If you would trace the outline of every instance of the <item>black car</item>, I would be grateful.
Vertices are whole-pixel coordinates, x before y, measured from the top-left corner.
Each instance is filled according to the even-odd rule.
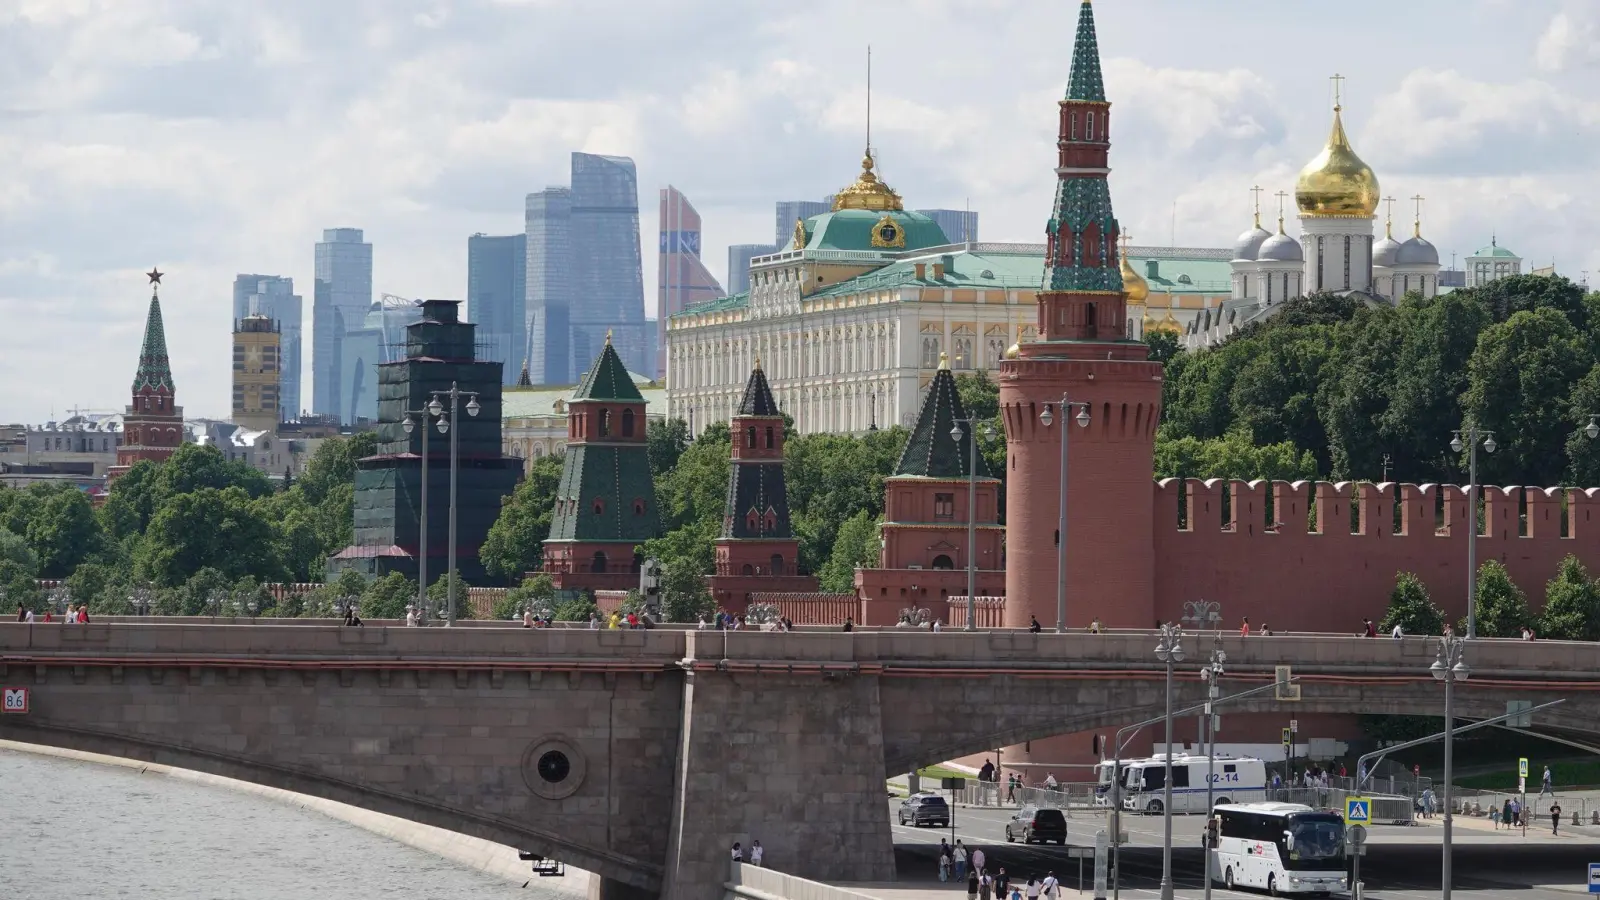
[[[1045,843],[1052,841],[1064,845],[1067,837],[1067,823],[1063,812],[1059,809],[1030,806],[1023,806],[1005,826],[1005,837],[1007,842],[1013,842],[1019,839],[1024,843],[1040,842]]]
[[[950,809],[944,797],[934,794],[917,794],[904,799],[898,811],[897,818],[900,825],[924,826],[922,825],[948,826],[951,818]]]

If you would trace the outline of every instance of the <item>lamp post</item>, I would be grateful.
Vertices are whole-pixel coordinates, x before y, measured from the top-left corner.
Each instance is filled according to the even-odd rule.
[[[1065,538],[1068,460],[1068,430],[1064,424],[1061,439],[1058,509],[1058,527],[1056,536],[1058,573],[1057,582],[1057,612],[1056,633],[1064,633],[1066,629],[1066,542]],[[1078,411],[1075,420],[1079,427],[1085,428],[1090,424],[1089,403],[1072,401],[1063,393],[1060,403],[1061,412],[1069,415],[1075,407]],[[1051,426],[1055,416],[1047,403],[1040,416],[1041,422],[1047,427]]]
[[[429,543],[428,520],[428,468],[429,462],[428,439],[429,415],[437,418],[443,407],[435,400],[420,409],[407,411],[402,422],[402,428],[408,436],[416,429],[416,417],[420,419],[422,424],[420,467],[421,488],[420,500],[418,555],[418,594],[417,605],[419,624],[427,624],[427,563]]]
[[[435,416],[439,416],[441,398],[449,398],[450,409],[448,418],[439,417],[438,427],[441,432],[450,434],[448,527],[447,548],[447,592],[446,625],[453,625],[456,617],[456,531],[457,509],[457,478],[459,463],[459,428],[451,429],[451,423],[459,423],[459,402],[462,397],[468,397],[466,409],[470,416],[476,417],[481,408],[478,402],[478,392],[461,391],[453,380],[450,389],[431,392],[433,398],[427,407]]]
[[[1212,818],[1214,806],[1215,762],[1215,744],[1214,737],[1215,725],[1213,705],[1219,697],[1221,677],[1224,673],[1226,654],[1220,647],[1220,633],[1217,638],[1218,647],[1213,651],[1211,662],[1202,667],[1200,674],[1207,687],[1207,699],[1204,712],[1204,730],[1208,763],[1207,778],[1207,822],[1203,831],[1204,875],[1204,899],[1212,900],[1212,859],[1210,851],[1212,847]]]
[[[1450,446],[1453,451],[1459,453],[1465,448],[1469,453],[1469,484],[1467,518],[1468,533],[1467,546],[1468,590],[1467,639],[1476,638],[1476,604],[1477,570],[1475,560],[1475,544],[1478,531],[1477,512],[1478,507],[1477,462],[1477,448],[1480,442],[1487,453],[1494,453],[1497,446],[1491,431],[1480,431],[1475,423],[1464,429],[1455,431]]]
[[[1165,744],[1163,802],[1163,826],[1162,877],[1160,885],[1160,900],[1173,900],[1172,868],[1172,733],[1173,729],[1172,692],[1174,665],[1185,658],[1181,645],[1182,627],[1168,623],[1162,626],[1156,653],[1157,657],[1165,666]]]
[[[1442,900],[1450,900],[1452,887],[1453,800],[1452,796],[1454,723],[1453,718],[1453,691],[1455,683],[1469,679],[1471,671],[1462,658],[1466,643],[1462,637],[1441,637],[1436,659],[1429,668],[1434,678],[1443,682],[1445,690],[1444,774],[1443,799],[1444,814],[1443,821]]]
[[[967,565],[967,616],[966,631],[976,631],[975,614],[975,597],[976,549],[975,545],[976,525],[975,493],[976,483],[977,440],[974,428],[975,420],[967,418],[953,420],[950,436],[958,445],[964,434],[969,435],[968,481],[969,485],[967,510],[968,528]],[[992,426],[984,424],[984,436],[992,439],[994,432]]]

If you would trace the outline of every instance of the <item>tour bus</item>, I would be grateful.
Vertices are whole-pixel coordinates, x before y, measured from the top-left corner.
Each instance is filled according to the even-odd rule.
[[[1212,786],[1211,796],[1213,805],[1264,801],[1267,797],[1266,767],[1262,760],[1249,757],[1218,756],[1214,759],[1201,755],[1174,754],[1172,761],[1172,804],[1174,813],[1206,812],[1208,775]],[[1160,815],[1165,809],[1165,785],[1166,759],[1165,754],[1147,758],[1123,760],[1120,783],[1123,809]],[[1096,802],[1100,805],[1110,805],[1112,792],[1113,763],[1107,760],[1099,765],[1099,783],[1096,790]]]
[[[1301,804],[1265,802],[1218,806],[1206,830],[1210,845],[1212,881],[1230,888],[1247,887],[1263,889],[1270,894],[1293,893],[1329,894],[1348,891],[1347,857],[1345,847],[1345,826],[1339,813],[1318,811]]]

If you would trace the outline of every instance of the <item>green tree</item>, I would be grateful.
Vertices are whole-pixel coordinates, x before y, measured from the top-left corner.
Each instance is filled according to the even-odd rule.
[[[1584,431],[1592,414],[1600,412],[1600,363],[1596,363],[1577,383],[1571,393],[1567,423],[1570,431],[1564,443],[1568,460],[1566,484],[1581,485],[1600,485],[1600,440],[1589,439]],[[1595,320],[1600,324],[1600,315]]]
[[[1146,333],[1143,339],[1149,349],[1149,360],[1166,364],[1183,352],[1179,336],[1165,331],[1153,331]]]
[[[1243,430],[1231,432],[1222,438],[1203,440],[1192,437],[1170,438],[1162,428],[1155,443],[1154,466],[1157,478],[1179,477],[1205,479],[1218,478],[1248,480],[1309,480],[1318,477],[1316,461],[1308,451],[1302,451],[1287,441],[1258,447]]]
[[[501,510],[479,551],[480,560],[490,575],[502,580],[512,579],[536,568],[542,557],[542,543],[548,537],[553,518],[554,504],[560,483],[564,461],[562,456],[536,457],[528,467],[529,471],[511,495],[503,501]]]
[[[1501,449],[1493,454],[1479,454],[1480,471],[1490,483],[1557,484],[1568,468],[1565,447],[1572,430],[1569,402],[1574,386],[1594,362],[1584,338],[1564,315],[1553,308],[1517,311],[1505,321],[1491,326],[1482,332],[1469,366],[1469,387],[1462,401],[1467,419],[1494,433]]]
[[[857,567],[876,567],[880,562],[881,536],[881,523],[863,510],[845,521],[839,528],[831,556],[818,574],[821,590],[851,594],[855,591],[854,574]]]
[[[37,556],[24,538],[7,529],[0,528],[0,560],[10,561],[29,573],[37,572],[38,568]]]
[[[1539,632],[1542,637],[1554,639],[1591,641],[1600,640],[1600,588],[1576,556],[1568,555],[1561,563],[1556,576],[1547,583],[1546,596]]]
[[[959,374],[955,378],[957,392],[967,416],[979,420],[994,420],[999,416],[998,385],[991,381],[985,371],[980,369],[972,372]]]
[[[552,615],[557,611],[554,604],[555,590],[551,576],[541,573],[533,577],[524,579],[520,585],[508,591],[493,607],[492,618],[498,620],[516,619],[525,605],[534,615],[543,616]]]
[[[44,578],[62,579],[99,549],[101,538],[100,526],[87,495],[77,490],[58,491],[41,505],[28,528],[28,540],[38,555],[40,573]]]
[[[322,580],[328,557],[347,544],[330,542],[338,539],[338,535],[325,535],[324,524],[319,509],[308,504],[300,492],[292,489],[271,494],[254,501],[255,511],[272,526],[275,552],[286,570],[288,579],[295,582],[314,582]]]
[[[161,613],[165,615],[212,616],[225,614],[224,606],[232,588],[234,579],[218,568],[207,566],[199,569],[176,589],[174,598],[180,607],[177,611]]]
[[[363,432],[349,436],[324,439],[307,464],[296,484],[310,505],[321,505],[337,485],[353,484],[357,460],[376,454],[378,441],[376,432]]]
[[[1452,481],[1460,476],[1459,457],[1448,449],[1449,435],[1462,424],[1461,396],[1468,390],[1469,366],[1481,332],[1490,324],[1490,317],[1481,305],[1454,292],[1425,301],[1410,299],[1402,303],[1399,311],[1400,347],[1387,376],[1390,404],[1377,420],[1380,443],[1370,449],[1360,474],[1373,473],[1384,451],[1391,454],[1397,479],[1420,483]],[[1373,377],[1384,378],[1381,369],[1374,369]]]
[[[799,543],[802,570],[818,572],[831,557],[840,527],[848,519],[864,509],[874,520],[883,514],[884,480],[893,472],[908,436],[907,430],[898,426],[858,436],[815,434],[800,437],[787,444],[785,472],[792,520]]]
[[[203,568],[212,567],[224,574],[229,582],[248,575],[271,581],[282,580],[283,568],[277,553],[272,526],[259,514],[246,491],[234,486],[223,490],[207,487],[192,492],[176,494],[163,502],[151,521],[140,547],[137,568],[140,575],[158,586],[175,587]]]
[[[652,473],[658,478],[675,467],[679,458],[692,441],[687,422],[679,417],[663,421],[652,420],[647,427],[647,450]]]
[[[468,594],[469,586],[457,570],[455,574],[455,619],[474,619],[472,606]],[[449,593],[447,575],[441,575],[428,589],[428,598],[433,610],[430,615],[447,605]],[[415,589],[411,594],[415,596]]]
[[[396,571],[383,577],[364,584],[364,590],[359,593],[359,609],[362,618],[381,619],[405,619],[407,605],[414,604],[417,593],[417,584]],[[334,586],[337,591],[347,591],[353,584],[336,582]],[[458,583],[458,602],[464,599],[464,591]],[[458,618],[471,618],[458,613]]]
[[[362,597],[367,591],[372,581],[361,572],[351,569],[344,569],[328,585],[332,597],[339,599],[350,599]]]
[[[1589,328],[1589,307],[1581,287],[1562,276],[1521,275],[1496,280],[1487,284],[1457,292],[1462,298],[1479,304],[1498,323],[1507,321],[1519,312],[1543,310],[1547,309],[1561,314],[1579,331]]]
[[[1482,564],[1478,574],[1476,604],[1476,622],[1477,636],[1508,638],[1521,637],[1521,629],[1534,623],[1534,618],[1524,593],[1511,579],[1504,565],[1495,559]]]
[[[1445,617],[1443,612],[1431,599],[1425,586],[1415,574],[1410,572],[1397,572],[1395,586],[1390,596],[1389,607],[1381,623],[1381,629],[1389,632],[1398,624],[1405,634],[1434,635],[1443,633]]]
[[[104,564],[89,562],[77,567],[64,581],[73,602],[89,603],[91,612],[112,614],[108,606],[120,607],[127,602],[132,586],[122,577],[122,573]]]

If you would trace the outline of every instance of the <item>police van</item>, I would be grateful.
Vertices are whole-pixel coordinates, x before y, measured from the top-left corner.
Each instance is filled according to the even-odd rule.
[[[1257,758],[1245,757],[1174,754],[1172,760],[1172,812],[1177,813],[1207,813],[1207,786],[1209,780],[1213,805],[1262,801],[1267,800],[1267,778],[1265,762]],[[1159,815],[1165,811],[1167,758],[1164,753],[1149,758],[1122,760],[1119,781],[1122,809]],[[1113,792],[1114,763],[1106,761],[1099,765],[1099,782],[1096,789],[1096,803],[1109,806]]]

